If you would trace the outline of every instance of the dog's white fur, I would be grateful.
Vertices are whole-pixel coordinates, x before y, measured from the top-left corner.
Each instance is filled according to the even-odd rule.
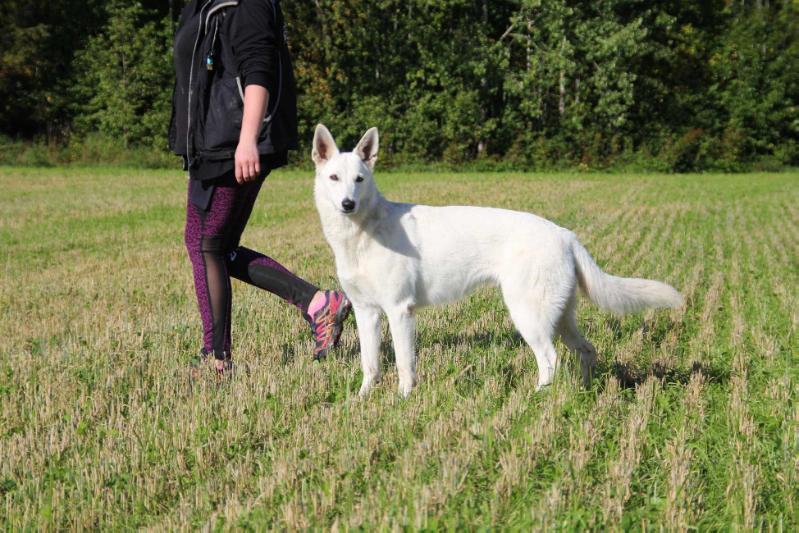
[[[311,155],[316,166],[315,200],[324,233],[334,253],[339,281],[352,303],[360,339],[363,379],[360,394],[365,395],[380,376],[379,358],[381,310],[387,315],[394,346],[401,394],[407,396],[417,382],[415,344],[415,313],[419,307],[455,301],[482,285],[498,285],[516,326],[535,354],[539,371],[538,389],[551,383],[558,361],[552,338],[558,332],[567,346],[579,355],[584,384],[589,385],[596,354],[594,347],[580,334],[575,319],[576,290],[578,285],[597,306],[620,314],[652,307],[676,307],[682,304],[682,296],[672,286],[656,281],[611,276],[602,271],[572,232],[533,214],[500,209],[462,206],[434,207],[386,201],[377,190],[373,175],[378,149],[378,129],[370,128],[351,153],[340,153],[329,131],[321,124],[316,128]]]

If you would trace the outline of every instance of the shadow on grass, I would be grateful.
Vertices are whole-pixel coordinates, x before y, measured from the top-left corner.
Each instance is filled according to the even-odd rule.
[[[498,331],[494,330],[475,333],[463,333],[447,331],[442,330],[431,334],[427,340],[431,343],[440,345],[445,348],[450,348],[454,349],[459,346],[465,345],[472,349],[479,349],[486,350],[491,348],[500,347],[506,348],[524,342],[522,335],[515,330]]]
[[[730,376],[729,369],[711,363],[707,365],[696,361],[690,368],[666,366],[660,363],[639,366],[632,364],[615,361],[604,363],[600,361],[596,366],[594,375],[595,379],[610,375],[616,378],[622,388],[633,389],[653,376],[666,384],[676,384],[687,385],[694,374],[701,373],[710,383],[728,383]],[[526,344],[519,332],[515,330],[500,331],[492,330],[475,333],[465,333],[446,331],[427,331],[417,339],[417,345],[440,345],[445,351],[458,349],[466,346],[469,350],[482,351],[499,348],[510,348]],[[356,338],[355,342],[343,343],[331,356],[338,360],[357,362],[360,358],[360,347]],[[391,368],[395,363],[395,356],[390,333],[384,331],[380,348],[382,368]],[[282,348],[282,363],[287,364],[297,357],[310,357],[304,345],[286,343]],[[649,341],[655,347],[659,346],[666,336],[659,331],[666,328],[655,328]],[[620,322],[611,328],[619,340],[628,334]],[[504,379],[512,384],[517,376],[507,375]],[[503,368],[503,374],[507,373],[512,374],[512,368]],[[561,356],[572,357],[571,352],[567,352]],[[648,329],[651,325],[645,324],[643,328]]]
[[[417,351],[422,346],[440,345],[444,350],[454,350],[466,345],[469,350],[486,350],[498,347],[508,348],[525,342],[517,331],[507,331],[503,332],[491,331],[476,333],[441,332],[417,337]],[[360,347],[357,340],[353,343],[342,343],[334,353],[334,358],[349,361],[360,360]],[[390,333],[384,333],[380,340],[381,365],[392,365],[395,361],[394,349]],[[287,364],[296,357],[303,356],[300,352],[302,348],[295,344],[286,343],[282,347],[282,354],[281,363]]]
[[[597,364],[594,378],[609,375],[615,376],[622,388],[635,388],[653,376],[666,384],[677,384],[686,385],[694,374],[701,373],[710,383],[727,383],[730,377],[729,370],[712,364],[708,365],[696,362],[689,368],[668,367],[661,364],[656,364],[650,367],[636,367],[630,364],[623,364],[615,361],[608,365]]]
[[[281,365],[285,366],[290,364],[293,361],[303,357],[312,358],[313,356],[312,348],[308,347],[305,343],[285,343],[281,345]],[[357,340],[353,343],[343,342],[336,348],[331,351],[323,360],[330,358],[351,362],[360,360],[360,347]],[[393,347],[391,343],[390,337],[381,340],[381,345],[380,350],[382,358],[382,364],[393,364],[394,358]]]

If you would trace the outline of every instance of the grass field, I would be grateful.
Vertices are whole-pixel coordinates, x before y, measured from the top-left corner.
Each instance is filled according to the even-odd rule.
[[[532,211],[574,230],[602,267],[613,274],[663,279],[685,292],[686,308],[615,318],[582,301],[578,322],[600,354],[593,390],[581,391],[578,366],[558,343],[564,363],[553,386],[537,394],[535,358],[514,331],[497,292],[486,289],[456,305],[422,311],[419,322],[419,386],[408,400],[398,398],[390,344],[384,344],[385,378],[366,402],[357,399],[360,371],[353,323],[345,331],[342,348],[324,363],[311,362],[312,341],[296,311],[273,296],[241,284],[234,284],[234,356],[247,369],[223,385],[188,381],[187,362],[200,346],[200,326],[182,234],[186,183],[179,172],[108,169],[0,169],[0,442],[0,529],[123,528],[422,528],[715,529],[796,531],[799,526],[799,339],[799,174],[648,176],[626,175],[384,174],[377,180],[388,198],[436,204],[480,204]],[[310,173],[280,172],[269,178],[242,242],[271,255],[318,285],[335,285],[334,267],[313,206]]]

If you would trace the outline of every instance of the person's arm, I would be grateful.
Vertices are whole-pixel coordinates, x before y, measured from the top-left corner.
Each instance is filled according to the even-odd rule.
[[[269,98],[267,87],[271,87],[276,75],[275,59],[277,51],[276,46],[278,38],[274,13],[270,2],[262,1],[248,1],[240,3],[236,10],[236,20],[231,43],[236,57],[236,67],[244,87],[244,109],[239,141],[235,156],[235,166],[236,178],[239,183],[254,180],[260,172],[260,158],[257,147],[258,137],[266,111]]]
[[[242,183],[254,180],[260,172],[260,157],[257,146],[258,135],[267,108],[269,96],[267,89],[261,85],[251,84],[246,86],[244,93],[244,106],[242,124],[238,145],[235,154],[235,175],[237,182]]]

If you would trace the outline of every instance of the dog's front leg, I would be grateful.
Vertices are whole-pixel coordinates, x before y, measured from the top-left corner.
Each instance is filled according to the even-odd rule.
[[[379,356],[381,325],[380,320],[380,309],[376,307],[355,305],[353,309],[355,315],[361,351],[361,360],[363,375],[363,381],[359,393],[360,397],[366,397],[373,384],[380,378],[380,369]]]
[[[389,310],[387,312],[394,348],[399,377],[399,392],[404,397],[408,396],[417,382],[415,344],[415,313],[407,307],[402,308]]]

